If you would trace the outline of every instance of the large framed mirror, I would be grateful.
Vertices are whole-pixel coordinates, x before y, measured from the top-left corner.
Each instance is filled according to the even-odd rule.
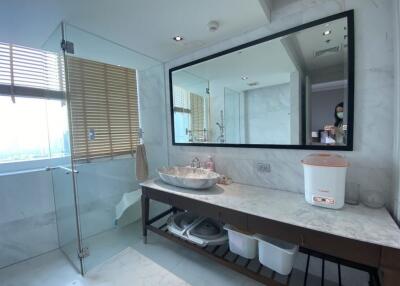
[[[169,70],[171,118],[172,124],[172,140],[174,145],[199,146],[215,146],[331,150],[353,150],[354,106],[354,28],[353,11],[348,11],[315,21],[247,43],[225,51],[173,68]]]

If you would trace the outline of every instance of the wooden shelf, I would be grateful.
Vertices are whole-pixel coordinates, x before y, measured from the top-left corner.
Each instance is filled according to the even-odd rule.
[[[160,227],[156,227],[148,224],[147,229],[161,236],[177,243],[200,254],[205,256],[212,260],[217,262],[231,269],[241,273],[261,283],[271,286],[282,286],[289,285],[291,277],[291,275],[285,276],[279,275],[274,271],[263,266],[259,263],[257,258],[251,260],[247,259],[240,264],[238,264],[238,260],[243,258],[229,251],[228,245],[201,247],[180,238],[179,238],[168,232],[165,224]],[[284,279],[284,282],[279,282]],[[268,276],[264,275],[265,272]]]
[[[210,204],[201,203],[157,191],[149,188],[142,188],[142,214],[143,236],[145,244],[147,240],[147,232],[151,231],[165,238],[181,245],[229,268],[265,285],[274,286],[283,286],[287,285],[291,286],[328,285],[342,285],[341,265],[367,272],[370,278],[369,285],[374,286],[379,286],[380,284],[376,268],[366,265],[362,265],[356,262],[342,258],[337,257],[331,254],[324,253],[304,247],[300,247],[299,251],[305,254],[305,260],[301,270],[294,268],[290,274],[286,276],[281,275],[266,267],[260,264],[257,258],[250,260],[230,252],[228,244],[217,246],[213,246],[201,247],[193,243],[176,236],[168,232],[166,220],[170,215],[181,211],[188,210],[198,215],[203,216],[210,217],[222,222],[234,225],[245,230],[249,230],[253,233],[262,233],[266,229],[274,231],[276,235],[271,235],[286,241],[291,239],[285,239],[281,237],[283,232],[286,236],[297,232],[282,231],[277,224],[269,224],[265,225],[265,221],[253,221],[238,211],[230,210]],[[150,199],[168,204],[173,206],[169,209],[151,218],[149,217]],[[325,270],[326,260],[337,265],[337,282],[328,281],[325,276]],[[310,258],[311,257],[320,261],[321,277],[314,276],[309,272]]]

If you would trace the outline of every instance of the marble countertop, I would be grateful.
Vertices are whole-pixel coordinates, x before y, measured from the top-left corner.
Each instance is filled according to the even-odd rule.
[[[339,236],[389,247],[400,249],[400,230],[385,208],[377,209],[368,208],[363,205],[345,205],[344,209],[336,210],[328,209],[310,205],[305,200],[303,194],[246,185],[234,183],[230,185],[218,185],[208,190],[192,190],[175,187],[167,184],[158,179],[152,179],[140,184],[142,186],[159,190],[223,207],[281,222]]]

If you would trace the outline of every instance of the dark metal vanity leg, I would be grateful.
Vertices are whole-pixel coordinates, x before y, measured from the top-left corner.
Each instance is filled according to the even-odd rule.
[[[143,240],[146,245],[147,242],[147,227],[149,219],[149,198],[145,195],[142,194],[141,198],[142,216],[142,228]]]

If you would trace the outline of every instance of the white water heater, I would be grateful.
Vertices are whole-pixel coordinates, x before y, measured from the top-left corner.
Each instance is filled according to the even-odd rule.
[[[312,154],[301,160],[304,168],[305,194],[305,198],[308,203],[318,206],[335,209],[339,209],[344,206],[345,194],[346,175],[348,166],[349,165],[347,161],[343,156],[335,154]]]

